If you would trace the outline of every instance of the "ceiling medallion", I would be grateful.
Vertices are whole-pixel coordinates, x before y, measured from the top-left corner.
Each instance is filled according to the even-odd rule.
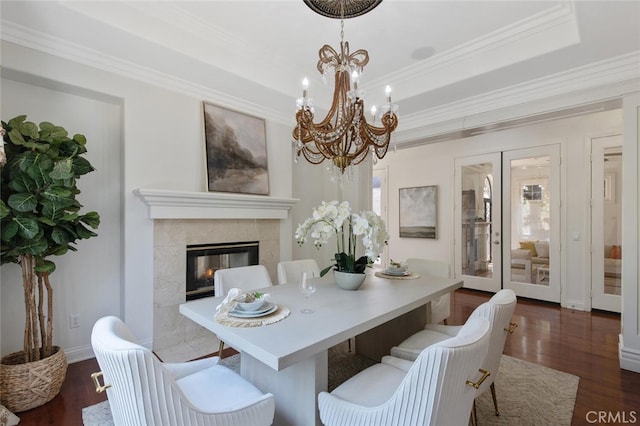
[[[308,79],[304,78],[302,98],[297,99],[296,125],[292,133],[295,150],[295,162],[302,154],[309,163],[320,164],[326,159],[331,161],[331,170],[335,180],[342,182],[346,173],[349,179],[353,179],[353,167],[365,160],[370,152],[374,163],[385,156],[391,139],[391,134],[398,126],[397,112],[398,106],[391,103],[391,87],[386,85],[386,102],[381,105],[379,109],[374,105],[371,109],[371,123],[367,123],[364,104],[364,92],[357,87],[365,65],[369,62],[368,52],[362,48],[350,53],[349,43],[344,41],[344,22],[341,18],[340,47],[339,52],[325,44],[319,51],[318,71],[323,75],[323,80],[333,73],[335,82],[332,104],[325,118],[320,123],[313,123],[314,111],[312,99],[308,97]],[[345,1],[341,3],[346,17],[346,7],[348,3],[367,3],[371,9],[381,1]],[[316,0],[304,0],[308,5],[310,1],[323,4],[330,3],[334,7],[336,2],[320,2]]]
[[[303,0],[308,7],[315,12],[326,17],[340,19],[345,19],[359,16],[367,13],[372,10],[382,2],[382,0],[349,0],[339,1],[317,0]]]

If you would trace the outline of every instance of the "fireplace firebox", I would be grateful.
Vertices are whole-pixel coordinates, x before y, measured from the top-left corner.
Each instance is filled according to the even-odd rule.
[[[186,301],[212,296],[215,296],[214,287],[214,274],[216,270],[242,266],[257,265],[259,260],[259,243],[256,241],[245,242],[193,245],[188,245],[186,249],[187,262],[186,275]]]

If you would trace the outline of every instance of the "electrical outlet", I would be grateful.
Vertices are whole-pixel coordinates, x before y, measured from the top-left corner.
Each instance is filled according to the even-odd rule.
[[[70,314],[69,319],[69,326],[71,329],[80,327],[80,323],[79,316],[78,314]]]

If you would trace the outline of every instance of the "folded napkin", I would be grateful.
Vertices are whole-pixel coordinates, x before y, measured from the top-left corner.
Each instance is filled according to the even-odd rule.
[[[249,292],[245,292],[238,288],[233,288],[229,290],[229,291],[221,304],[216,307],[216,312],[219,312],[223,310],[228,307],[230,308],[233,303],[237,301],[244,301],[244,295],[248,293],[253,293],[253,291]],[[263,297],[266,302],[270,297],[270,293],[263,293]]]
[[[235,302],[235,299],[243,292],[239,289],[237,288],[233,288],[229,290],[229,291],[221,304],[216,307],[216,312],[222,311],[224,308],[228,307]]]

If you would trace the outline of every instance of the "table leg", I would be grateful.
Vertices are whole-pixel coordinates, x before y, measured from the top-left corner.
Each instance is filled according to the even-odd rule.
[[[404,340],[415,333],[423,329],[426,323],[427,313],[430,315],[430,306],[428,312],[426,306],[422,306],[399,317],[393,319],[377,327],[356,336],[356,353],[380,363],[382,357],[389,354],[391,347],[399,344]]]
[[[328,354],[326,350],[312,357],[305,359],[280,371],[274,370],[246,353],[241,353],[241,375],[263,391],[272,393],[275,397],[276,411],[273,425],[280,426],[321,425],[317,405],[317,396],[319,392],[327,390],[328,376]]]

